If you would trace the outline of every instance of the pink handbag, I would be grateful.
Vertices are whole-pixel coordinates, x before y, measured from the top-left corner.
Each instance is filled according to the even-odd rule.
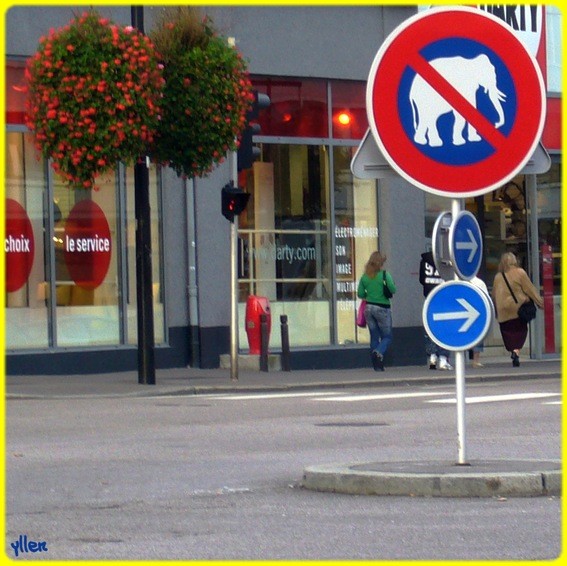
[[[358,309],[356,323],[358,327],[365,328],[366,326],[366,321],[364,312],[365,310],[366,304],[366,300],[362,300],[360,304]]]

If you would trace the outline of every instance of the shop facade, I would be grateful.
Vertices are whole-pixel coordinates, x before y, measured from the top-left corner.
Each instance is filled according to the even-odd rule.
[[[255,88],[271,97],[271,106],[261,115],[262,133],[256,139],[262,156],[250,169],[240,172],[238,184],[253,195],[238,225],[239,339],[241,352],[249,350],[244,325],[245,304],[250,294],[269,298],[273,323],[270,346],[275,353],[280,349],[279,314],[287,314],[293,368],[368,366],[368,332],[355,326],[356,286],[370,253],[377,248],[388,256],[386,267],[394,276],[398,290],[394,303],[394,341],[387,362],[396,365],[423,363],[422,293],[417,276],[421,253],[427,248],[435,215],[451,206],[449,200],[428,195],[399,178],[364,180],[353,178],[349,164],[368,127],[365,108],[366,78],[373,58],[385,35],[416,10],[410,7],[311,7],[291,8],[226,7],[206,9],[222,34],[234,37],[249,66]],[[74,14],[70,8],[14,7],[7,13],[6,204],[6,340],[8,373],[84,373],[135,369],[137,356],[134,187],[133,170],[120,165],[102,181],[99,191],[70,191],[44,161],[37,159],[30,135],[23,125],[24,94],[21,89],[25,59],[35,51],[38,39],[52,27],[64,26]],[[219,356],[229,352],[230,296],[229,223],[221,216],[220,189],[230,180],[231,170],[227,163],[205,178],[182,180],[169,169],[150,168],[154,326],[157,367],[219,367]],[[545,49],[550,109],[543,141],[553,160],[549,173],[536,176],[520,176],[495,192],[464,203],[478,217],[485,235],[485,259],[481,272],[490,288],[500,252],[514,250],[547,299],[544,316],[531,343],[532,356],[561,354],[561,205],[560,82],[555,82],[560,44]],[[100,7],[105,16],[126,25],[130,23],[130,7]],[[146,32],[160,8],[145,7]]]

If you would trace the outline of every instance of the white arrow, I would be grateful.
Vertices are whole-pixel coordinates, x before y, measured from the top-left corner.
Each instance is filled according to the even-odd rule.
[[[478,248],[479,247],[473,233],[471,229],[467,229],[467,234],[470,241],[464,241],[460,242],[460,241],[456,243],[456,248],[459,250],[471,250],[467,260],[468,263],[472,262]]]
[[[467,331],[480,315],[480,312],[475,309],[463,298],[457,298],[456,301],[464,307],[465,311],[450,312],[433,314],[433,321],[444,321],[465,319],[464,324],[459,328],[458,332],[462,333]]]

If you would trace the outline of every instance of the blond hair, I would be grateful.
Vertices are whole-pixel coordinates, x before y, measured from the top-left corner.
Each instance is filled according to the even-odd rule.
[[[370,278],[374,278],[381,269],[387,258],[378,251],[374,251],[371,255],[365,267],[365,274],[369,276]]]
[[[510,252],[505,252],[507,253],[502,254],[500,261],[498,270],[502,273],[506,272],[510,269],[518,266],[517,259],[514,254]]]

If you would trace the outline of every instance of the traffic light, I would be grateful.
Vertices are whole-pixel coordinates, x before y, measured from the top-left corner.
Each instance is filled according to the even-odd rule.
[[[259,158],[260,154],[259,148],[255,147],[253,143],[253,136],[260,134],[261,130],[260,124],[254,121],[258,119],[259,111],[269,107],[271,102],[267,95],[254,90],[254,101],[251,108],[246,115],[247,125],[242,133],[237,157],[238,171],[242,171],[251,167],[255,160]]]
[[[234,222],[234,216],[237,216],[245,209],[251,193],[246,193],[241,188],[235,187],[231,182],[222,188],[221,201],[221,205],[222,213],[230,222]]]

